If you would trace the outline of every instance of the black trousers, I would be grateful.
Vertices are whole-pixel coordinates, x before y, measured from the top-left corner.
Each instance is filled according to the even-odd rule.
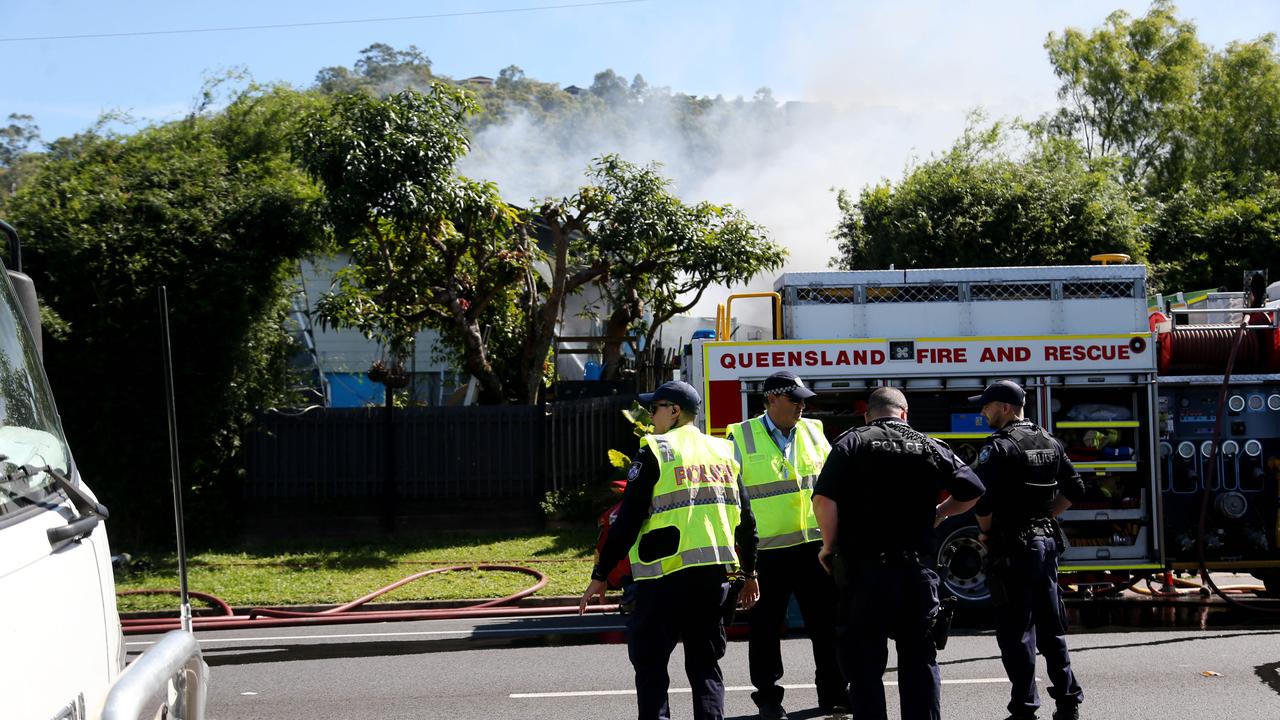
[[[749,663],[751,682],[756,689],[751,696],[759,708],[781,705],[785,690],[777,683],[784,675],[780,636],[790,598],[794,593],[810,639],[816,668],[815,680],[820,708],[848,705],[848,685],[839,667],[834,635],[837,600],[835,583],[816,558],[822,542],[812,542],[786,548],[759,551],[757,567],[761,592],[760,600],[750,611]]]
[[[719,662],[726,650],[726,636],[721,617],[721,608],[726,599],[729,587],[723,566],[715,565],[684,569],[656,579],[637,581],[635,609],[627,624],[628,653],[634,669],[638,701],[638,720],[669,720],[668,690],[669,686],[668,665],[671,654],[678,641],[684,644],[685,670],[692,689],[694,720],[722,720],[724,704],[724,684]]]
[[[1035,680],[1035,656],[1038,648],[1045,659],[1051,686],[1048,692],[1060,707],[1074,705],[1083,702],[1083,693],[1072,671],[1066,640],[1067,625],[1065,611],[1059,594],[1056,543],[1051,537],[1036,537],[1027,548],[1014,554],[1003,578],[1009,602],[997,609],[997,638],[1003,664],[1012,686],[1009,710],[1011,714],[1033,714],[1040,705]]]
[[[883,675],[887,664],[887,639],[894,638],[897,651],[901,720],[937,720],[940,716],[940,675],[936,660],[936,650],[928,631],[939,609],[937,575],[914,562],[900,561],[888,564],[875,563],[848,570],[849,584],[841,587],[837,624],[837,637],[841,662],[851,685],[851,706],[856,720],[887,720]]]

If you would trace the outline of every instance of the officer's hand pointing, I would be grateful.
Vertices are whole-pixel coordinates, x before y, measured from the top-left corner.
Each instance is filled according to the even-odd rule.
[[[579,615],[583,614],[592,596],[598,596],[599,600],[599,604],[603,604],[607,587],[607,581],[593,579],[580,599],[579,608]]]
[[[742,610],[750,610],[758,601],[760,597],[759,580],[753,577],[746,579],[738,594],[738,601]]]

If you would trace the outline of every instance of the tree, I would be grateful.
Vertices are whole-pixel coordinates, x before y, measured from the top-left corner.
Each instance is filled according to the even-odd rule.
[[[595,161],[588,172],[600,197],[591,236],[609,271],[600,280],[610,305],[603,356],[607,377],[616,377],[624,339],[633,328],[645,333],[645,347],[650,346],[660,325],[695,306],[710,285],[744,283],[759,273],[780,267],[787,252],[769,240],[764,228],[748,220],[737,208],[704,202],[688,205],[670,192],[671,181],[660,174],[657,165],[640,167],[609,154]],[[651,317],[643,327],[636,326],[647,313]]]
[[[970,126],[949,152],[911,169],[897,185],[886,182],[864,188],[855,201],[842,189],[836,197],[843,217],[833,234],[840,250],[832,265],[847,270],[888,268],[1008,266],[1036,264],[1084,264],[1097,252],[1124,252],[1140,260],[1146,255],[1140,216],[1130,203],[1127,193],[1105,168],[1093,169],[1075,143],[1051,137],[1040,140],[1025,158],[1012,158],[1004,150],[1009,132],[998,124],[981,131]]]
[[[149,127],[125,138],[91,133],[57,141],[5,210],[25,237],[24,258],[46,305],[67,322],[63,334],[46,336],[45,362],[78,463],[113,512],[113,532],[138,543],[170,536],[166,525],[169,473],[155,286],[169,287],[178,420],[191,530],[196,538],[225,533],[243,464],[239,445],[255,409],[286,402],[292,381],[284,361],[292,346],[282,327],[288,307],[287,283],[297,259],[317,246],[320,237],[313,210],[317,191],[288,160],[283,137],[296,115],[318,99],[281,89],[249,88],[222,113]]]
[[[477,379],[489,402],[505,402],[508,396],[488,354],[484,327],[514,312],[513,304],[532,252],[519,212],[502,201],[495,186],[456,176],[453,165],[467,151],[465,121],[476,105],[465,92],[436,82],[426,95],[409,89],[382,100],[364,95],[342,96],[329,112],[307,115],[296,138],[295,151],[300,162],[326,189],[325,215],[341,244],[351,255],[351,264],[336,277],[337,289],[318,304],[319,319],[327,325],[357,328],[387,350],[386,374],[400,375],[416,334],[426,328],[436,329],[457,350],[462,366]]]
[[[31,115],[13,113],[8,116],[9,124],[0,128],[0,204],[6,196],[14,194],[21,180],[29,170],[33,147],[41,141],[39,128]]]
[[[1108,157],[1120,161],[1121,175],[1136,203],[1149,210],[1148,233],[1156,282],[1169,287],[1238,286],[1241,269],[1267,268],[1275,246],[1270,230],[1276,179],[1280,169],[1280,60],[1275,37],[1269,34],[1249,42],[1232,42],[1223,51],[1212,51],[1199,43],[1193,23],[1178,19],[1172,2],[1158,0],[1144,17],[1132,20],[1122,12],[1110,15],[1105,26],[1087,34],[1071,29],[1045,43],[1060,80],[1064,106],[1044,126],[1081,142],[1088,158]]]
[[[590,90],[591,94],[603,100],[609,106],[624,105],[631,97],[627,81],[610,68],[595,74]]]
[[[648,93],[649,89],[649,85],[642,75],[637,73],[632,79],[629,92],[632,99],[638,101],[643,101]]]
[[[1189,183],[1161,203],[1151,228],[1151,253],[1159,287],[1169,291],[1218,287],[1239,292],[1245,271],[1273,268],[1277,254],[1277,239],[1280,235],[1280,176],[1270,172],[1259,177],[1245,193],[1234,187],[1234,178],[1225,172],[1198,183]]]
[[[1167,174],[1166,186],[1177,187],[1180,182],[1202,182],[1214,175],[1220,175],[1215,184],[1222,183],[1224,172],[1233,179],[1227,184],[1248,193],[1252,182],[1266,174],[1280,173],[1280,55],[1276,54],[1276,36],[1268,34],[1252,42],[1229,44],[1223,52],[1213,54],[1205,65],[1194,109],[1187,117],[1181,171],[1171,169]]]
[[[1076,29],[1050,35],[1044,45],[1061,84],[1057,95],[1065,102],[1056,119],[1059,128],[1080,138],[1089,159],[1119,155],[1125,159],[1124,172],[1129,180],[1145,177],[1169,157],[1178,139],[1176,130],[1188,116],[1195,97],[1198,78],[1206,58],[1206,50],[1197,37],[1194,23],[1177,20],[1175,6],[1167,0],[1155,0],[1146,16],[1134,19],[1121,10],[1109,15],[1104,26],[1087,35]]]
[[[524,70],[515,65],[510,65],[499,71],[495,84],[499,88],[505,90],[516,88],[522,83],[526,82],[526,76]]]
[[[318,72],[315,83],[321,91],[330,94],[342,94],[364,91],[383,97],[409,87],[425,87],[434,80],[431,60],[412,44],[403,52],[383,43],[375,43],[360,51],[360,56],[352,69],[340,66],[327,67]]]

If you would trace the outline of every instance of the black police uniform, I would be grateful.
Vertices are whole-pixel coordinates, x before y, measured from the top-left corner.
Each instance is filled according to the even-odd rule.
[[[988,583],[998,608],[997,635],[1002,661],[1012,685],[1009,712],[1015,717],[1032,717],[1040,705],[1035,682],[1035,657],[1037,648],[1045,658],[1051,687],[1049,692],[1059,707],[1068,711],[1083,701],[1083,693],[1072,671],[1066,640],[1066,618],[1058,587],[1058,556],[1062,549],[1051,507],[1058,492],[1074,502],[1083,498],[1086,490],[1060,443],[1042,428],[1027,420],[1015,420],[992,435],[981,450],[974,468],[988,489],[974,510],[978,516],[992,516],[988,538]]]
[[[959,501],[973,500],[984,492],[979,478],[941,442],[929,438],[898,419],[882,418],[842,436],[833,447],[813,492],[837,502],[836,582],[841,590],[836,629],[842,665],[851,685],[851,704],[857,720],[884,720],[887,712],[882,678],[887,662],[887,639],[894,638],[897,650],[901,717],[905,720],[940,718],[940,676],[929,628],[939,609],[938,576],[924,564],[933,542],[933,522],[940,491],[944,489]]]
[[[685,669],[693,694],[694,717],[698,720],[719,720],[723,717],[724,697],[723,675],[718,664],[728,646],[721,609],[730,601],[726,567],[718,565],[685,568],[654,579],[636,582],[635,610],[627,622],[628,653],[635,672],[639,720],[669,720],[667,664],[678,641],[684,644]],[[650,510],[650,503],[660,475],[660,463],[643,444],[630,470],[622,503],[591,576],[602,581],[630,551]],[[740,566],[748,574],[755,572],[757,543],[756,524],[748,503],[744,502],[735,536]],[[651,533],[641,540],[640,558],[672,555],[679,543],[678,534]],[[746,497],[739,481],[739,498]]]

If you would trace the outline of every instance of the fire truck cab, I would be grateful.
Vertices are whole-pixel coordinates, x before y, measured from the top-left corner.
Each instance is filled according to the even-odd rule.
[[[1070,544],[1062,560],[1062,569],[1102,580],[1163,570],[1174,556],[1167,544],[1176,542],[1185,556],[1186,528],[1166,531],[1164,498],[1199,492],[1204,461],[1240,465],[1242,474],[1218,474],[1211,491],[1236,493],[1222,503],[1228,513],[1255,520],[1253,532],[1223,534],[1219,550],[1246,537],[1261,548],[1248,557],[1251,564],[1275,562],[1276,506],[1276,441],[1244,436],[1265,431],[1280,439],[1280,399],[1271,376],[1253,376],[1258,388],[1241,393],[1243,412],[1258,412],[1231,425],[1233,446],[1223,444],[1222,456],[1202,455],[1205,408],[1213,377],[1172,385],[1162,397],[1159,348],[1149,320],[1146,268],[1140,264],[786,273],[774,283],[774,340],[736,342],[729,340],[727,308],[715,340],[695,341],[686,359],[687,379],[703,392],[702,428],[722,437],[729,425],[763,411],[762,380],[779,369],[795,372],[819,395],[808,403],[806,416],[822,420],[830,439],[861,425],[869,389],[887,385],[901,388],[907,396],[912,426],[948,443],[961,458],[972,461],[991,430],[967,399],[993,380],[1009,378],[1027,389],[1026,416],[1059,437],[1085,481],[1089,496],[1061,516]],[[984,552],[971,514],[950,519],[940,529],[936,561],[945,590],[965,601],[982,602],[988,598],[982,567]],[[1179,503],[1179,519],[1185,525],[1189,510]],[[1195,452],[1186,458],[1183,442],[1193,442]],[[1170,439],[1190,431],[1197,440]]]

